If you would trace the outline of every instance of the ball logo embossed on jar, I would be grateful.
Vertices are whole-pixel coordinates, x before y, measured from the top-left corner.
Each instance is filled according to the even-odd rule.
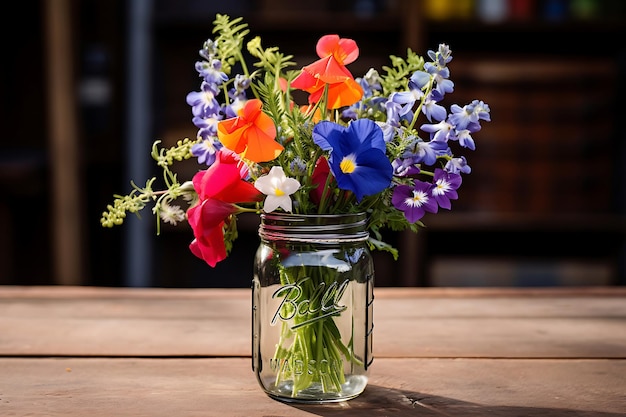
[[[290,284],[280,287],[272,296],[272,298],[282,298],[282,299],[271,321],[272,326],[276,324],[277,320],[288,321],[292,319],[296,316],[301,317],[306,317],[321,311],[321,314],[292,326],[291,330],[311,324],[326,317],[341,313],[347,309],[347,305],[339,304],[349,283],[347,279],[340,284],[334,282],[327,286],[326,282],[320,282],[313,294],[308,298],[300,299],[303,293],[302,284],[311,279],[307,277],[294,284]]]

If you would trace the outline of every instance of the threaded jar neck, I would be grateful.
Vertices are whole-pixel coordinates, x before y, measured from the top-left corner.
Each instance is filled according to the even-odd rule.
[[[261,220],[259,231],[260,238],[265,241],[277,241],[281,240],[325,244],[331,244],[343,242],[355,242],[368,240],[369,234],[366,229],[367,217],[365,213],[338,214],[309,215],[278,213],[266,213],[261,215]]]

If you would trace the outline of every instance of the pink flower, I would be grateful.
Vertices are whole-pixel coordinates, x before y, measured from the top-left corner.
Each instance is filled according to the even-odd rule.
[[[216,155],[216,162],[206,170],[198,172],[193,178],[193,185],[199,197],[199,202],[187,210],[187,217],[195,238],[189,246],[192,253],[206,262],[213,267],[227,256],[224,240],[224,226],[230,215],[238,211],[236,203],[259,201],[260,194],[251,183],[244,180],[247,176],[247,170],[234,153],[220,150]]]

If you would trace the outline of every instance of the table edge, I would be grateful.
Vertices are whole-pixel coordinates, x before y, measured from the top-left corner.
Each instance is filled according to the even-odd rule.
[[[245,288],[200,288],[120,287],[76,286],[19,286],[9,285],[0,287],[0,299],[37,298],[207,298],[246,298],[250,296],[252,290]],[[583,286],[579,287],[426,287],[376,287],[374,297],[387,299],[406,298],[489,298],[562,297],[626,297],[626,286]]]

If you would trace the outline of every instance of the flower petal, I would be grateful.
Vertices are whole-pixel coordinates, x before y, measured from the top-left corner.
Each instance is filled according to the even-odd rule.
[[[221,150],[216,153],[216,160],[214,164],[206,170],[197,172],[192,180],[195,189],[199,197],[200,201],[210,198],[232,203],[257,201],[260,195],[253,185],[243,179],[247,174],[247,170],[242,170],[240,164],[242,163]]]
[[[225,259],[227,254],[224,242],[224,236],[222,226],[221,224],[213,229],[203,237],[194,239],[190,244],[189,248],[194,255],[203,260],[212,267],[215,267],[217,263]]]
[[[316,50],[320,59],[302,68],[301,72],[292,82],[292,88],[301,89],[309,93],[309,103],[316,103],[322,98],[326,85],[330,86],[326,107],[330,110],[354,104],[362,98],[364,93],[362,88],[356,81],[345,65],[354,61],[360,55],[355,40],[341,38],[337,35],[326,35],[319,39]]]
[[[339,188],[352,191],[359,202],[364,196],[376,194],[389,186],[393,175],[393,168],[385,153],[386,147],[381,129],[374,121],[367,119],[360,119],[350,123],[347,128],[332,122],[320,122],[313,129],[313,141],[324,150],[330,150],[329,163],[331,171],[336,179]],[[345,158],[349,159],[349,165],[354,168],[344,172],[342,165]]]
[[[268,213],[274,211],[279,208],[283,208],[286,212],[292,212],[292,202],[290,196],[287,195],[281,196],[268,195],[265,200],[263,207],[263,211]]]
[[[276,136],[276,128],[273,121],[269,116],[262,112],[262,102],[257,99],[251,99],[246,102],[239,112],[239,116],[233,118],[220,121],[217,126],[217,134],[220,141],[225,147],[235,152],[244,158],[254,162],[266,162],[274,159],[283,151],[284,147],[274,140]]]
[[[346,65],[355,61],[359,55],[359,50],[355,41],[347,38],[341,38],[335,34],[321,36],[316,45],[316,52],[320,58],[322,58],[330,55],[334,56],[337,61],[343,65]]]
[[[314,78],[319,80],[324,83],[331,84],[343,82],[343,81],[354,78],[348,69],[331,56],[316,61],[302,68],[302,71],[309,74]]]
[[[300,187],[300,183],[295,179],[286,177],[282,166],[273,166],[268,174],[261,176],[255,181],[254,186],[260,191],[267,196],[264,203],[263,210],[266,212],[272,212],[281,206],[285,211],[292,212],[291,194],[295,193]]]
[[[273,122],[267,115],[263,114],[258,119],[267,118],[271,124],[273,134],[269,135],[266,130],[258,126],[252,126],[246,130],[243,136],[246,143],[246,147],[240,154],[241,157],[257,163],[271,161],[278,157],[283,150],[283,146],[274,140],[276,132]]]
[[[192,207],[187,210],[187,214],[188,222],[194,231],[194,235],[197,237],[204,237],[213,228],[220,224],[231,214],[236,212],[236,208],[230,203],[223,202],[215,199],[207,199]]]
[[[390,186],[393,174],[393,170],[392,166],[384,153],[377,149],[369,149],[359,153],[356,160],[357,166],[353,172],[349,173],[345,173],[341,170],[339,161],[331,155],[331,169],[336,179],[339,188],[352,191],[359,202],[365,196],[377,194]]]

